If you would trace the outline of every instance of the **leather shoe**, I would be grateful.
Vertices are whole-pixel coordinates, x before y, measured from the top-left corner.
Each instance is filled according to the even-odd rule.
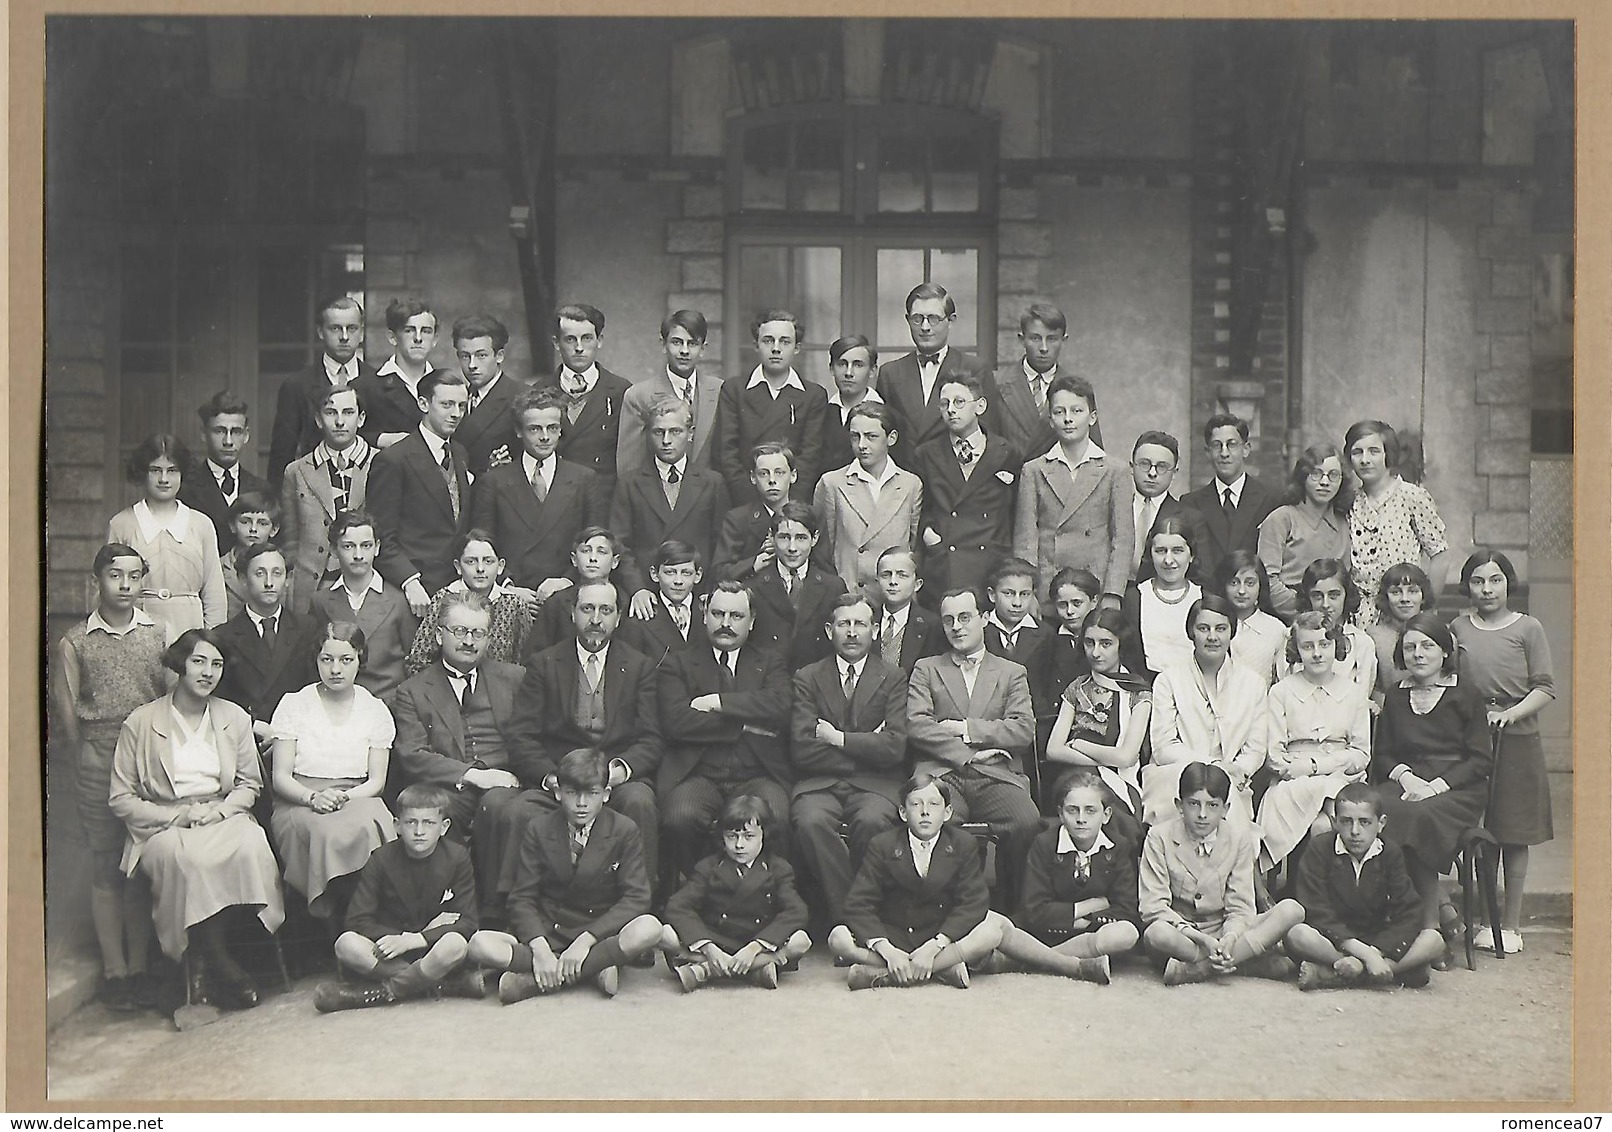
[[[890,985],[890,976],[887,969],[861,964],[854,964],[850,967],[847,979],[848,988],[853,991],[863,990]]]
[[[966,964],[958,963],[950,967],[932,971],[931,977],[933,981],[938,982],[961,989],[969,989],[970,985],[969,973]]]
[[[616,996],[619,986],[619,969],[612,965],[599,972],[594,979],[595,985],[605,997],[612,998]]]
[[[238,977],[219,980],[212,990],[208,1000],[214,1005],[225,1010],[243,1010],[253,1008],[259,1004],[259,993],[249,976],[242,975]]]
[[[1209,960],[1205,959],[1189,962],[1185,962],[1172,957],[1167,962],[1163,975],[1164,986],[1174,986],[1205,981],[1210,978],[1213,970]]]
[[[708,963],[688,963],[676,965],[673,969],[684,992],[690,992],[709,981],[711,974],[711,969]]]
[[[498,983],[497,991],[500,1004],[509,1005],[540,994],[538,985],[534,977],[529,973],[509,971],[501,974]]]
[[[453,973],[439,985],[442,997],[463,998],[479,1000],[485,997],[486,989],[485,972],[479,968],[463,969]]]
[[[776,964],[765,962],[753,965],[747,974],[747,978],[750,983],[768,989],[778,989],[778,968]]]
[[[316,991],[314,1002],[316,1010],[322,1013],[387,1005],[391,1005],[396,1000],[383,984],[358,985],[331,982],[321,984]]]
[[[1079,960],[1079,967],[1075,977],[1079,980],[1094,983],[1100,985],[1108,985],[1110,981],[1110,962],[1107,954],[1098,957],[1086,958]]]

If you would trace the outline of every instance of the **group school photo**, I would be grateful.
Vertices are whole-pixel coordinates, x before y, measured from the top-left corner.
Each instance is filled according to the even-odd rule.
[[[1560,1102],[1574,1096],[1574,24],[1570,21],[1263,21],[1046,19],[48,16],[45,25],[44,929],[47,1098],[53,1101],[746,1100]]]

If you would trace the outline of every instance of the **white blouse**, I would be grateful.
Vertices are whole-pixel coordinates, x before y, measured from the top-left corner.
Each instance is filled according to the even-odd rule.
[[[1158,673],[1182,663],[1191,663],[1193,656],[1193,647],[1186,631],[1186,618],[1190,607],[1202,597],[1202,590],[1197,584],[1189,582],[1179,601],[1167,602],[1159,599],[1152,579],[1138,585],[1140,633],[1145,662],[1149,669]]]
[[[221,785],[219,752],[214,744],[209,707],[205,708],[199,723],[194,731],[190,730],[176,710],[172,715],[174,730],[174,745],[172,759],[172,782],[176,796],[183,798],[198,797],[212,797],[220,793]]]
[[[275,738],[288,738],[296,743],[292,773],[309,778],[340,779],[364,779],[368,774],[370,749],[391,748],[395,735],[394,720],[385,705],[364,688],[354,686],[351,708],[346,719],[338,725],[332,721],[320,693],[320,685],[316,683],[282,697],[269,725]]]

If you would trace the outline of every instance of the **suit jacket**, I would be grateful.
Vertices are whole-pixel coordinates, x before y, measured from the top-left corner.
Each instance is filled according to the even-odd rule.
[[[311,609],[313,597],[326,571],[340,568],[329,533],[330,526],[337,514],[336,494],[327,467],[315,467],[312,453],[296,459],[286,470],[280,498],[282,515],[281,542],[291,560],[292,582],[290,605],[300,613]],[[357,510],[365,507],[370,474],[377,450],[370,448],[362,462],[351,467],[346,509]]]
[[[215,691],[215,696],[238,704],[256,720],[269,721],[284,694],[302,689],[319,679],[313,657],[320,623],[313,617],[282,608],[276,630],[275,646],[271,653],[265,650],[260,634],[244,610],[216,630],[222,643],[226,662],[224,673]]]
[[[543,936],[557,952],[585,931],[601,941],[616,936],[632,919],[649,912],[651,892],[643,860],[640,834],[632,820],[604,807],[597,815],[578,863],[571,864],[566,814],[558,807],[531,820],[521,839],[514,886],[508,900],[509,931],[524,943]]]
[[[571,568],[570,553],[577,535],[584,527],[606,523],[608,503],[597,475],[581,466],[557,457],[548,495],[540,502],[525,475],[524,457],[518,453],[512,461],[477,476],[468,527],[485,530],[492,535],[499,554],[507,561],[509,576],[514,583],[534,590],[546,579],[567,576]]]
[[[1108,899],[1109,910],[1096,914],[1096,923],[1127,922],[1139,926],[1137,849],[1129,840],[1109,834],[1112,846],[1096,851],[1089,860],[1089,874],[1083,879],[1075,878],[1073,853],[1058,854],[1057,850],[1062,824],[1055,824],[1037,834],[1027,855],[1019,907],[1013,922],[1031,931],[1070,930],[1074,920],[1073,907],[1076,903],[1100,897]]]
[[[1179,817],[1154,825],[1147,833],[1139,869],[1139,911],[1144,925],[1159,921],[1178,926],[1189,923],[1217,935],[1246,930],[1255,917],[1254,883],[1256,828],[1250,824],[1223,820],[1216,832],[1209,857],[1199,855],[1196,842],[1188,836]]]
[[[1107,594],[1122,595],[1130,575],[1134,541],[1134,519],[1131,507],[1134,485],[1129,472],[1115,459],[1087,460],[1071,473],[1064,463],[1041,454],[1023,464],[1015,517],[1014,552],[1038,567],[1037,593],[1046,593],[1053,575],[1063,566],[1084,567],[1097,576]]]
[[[878,556],[886,549],[919,547],[924,487],[916,475],[899,468],[881,490],[876,502],[868,485],[849,476],[854,465],[846,465],[827,472],[819,481],[812,504],[820,527],[815,557],[823,566],[836,572],[850,590],[875,580]]]
[[[946,651],[947,645],[938,615],[912,602],[909,606],[908,620],[901,639],[899,665],[909,678],[919,659],[940,654]],[[882,656],[878,639],[879,627],[876,627],[874,651]],[[877,610],[877,616],[882,622],[883,612]]]
[[[366,371],[353,383],[357,391],[360,407],[365,415],[365,422],[359,431],[361,436],[372,445],[377,444],[381,435],[387,433],[408,433],[417,429],[422,417],[417,398],[395,372],[380,373]]]
[[[671,538],[687,541],[700,551],[703,561],[712,563],[717,534],[729,504],[726,486],[718,474],[686,462],[675,509],[668,504],[658,469],[654,461],[617,481],[611,507],[610,528],[625,545],[620,571],[628,595],[650,586],[647,577],[648,567],[661,543]]]
[[[907,674],[882,662],[877,655],[869,655],[848,703],[845,698],[836,657],[829,656],[795,673],[791,733],[791,757],[797,775],[794,796],[828,788],[843,780],[862,790],[880,794],[899,807],[907,745]],[[844,747],[836,747],[815,738],[817,721],[825,721],[845,733]]]
[[[506,372],[497,380],[492,389],[461,422],[452,439],[468,453],[470,474],[479,478],[487,471],[492,457],[502,449],[502,455],[514,458],[518,462],[519,446],[515,436],[515,424],[511,408],[513,400],[527,388],[527,384]]]
[[[1025,661],[1035,713],[1039,721],[1051,724],[1058,714],[1062,701],[1062,694],[1071,682],[1089,671],[1082,644],[1077,637],[1062,633],[1057,626],[1048,624],[1045,631],[1036,640],[1034,653]],[[992,629],[987,627],[988,648]]]
[[[788,861],[765,850],[744,871],[720,853],[700,860],[689,880],[668,900],[666,918],[686,948],[702,941],[713,941],[729,952],[756,940],[781,948],[795,932],[806,929],[807,910],[796,889],[793,871]]]
[[[326,587],[315,593],[313,611],[323,624],[341,621],[355,622],[365,634],[368,655],[358,674],[357,683],[390,706],[393,693],[406,678],[406,659],[419,624],[402,592],[393,585],[384,583],[381,592],[368,592],[358,612],[352,609],[344,591]]]
[[[946,437],[947,429],[935,402],[941,385],[957,376],[973,373],[982,377],[988,407],[980,422],[988,434],[1002,433],[995,382],[988,367],[977,357],[953,347],[948,347],[929,400],[924,400],[919,366],[916,353],[910,353],[880,366],[873,385],[895,417],[898,437],[890,451],[901,466],[916,471],[913,461],[916,450],[928,442]],[[926,485],[933,486],[926,478]]]
[[[458,443],[450,441],[451,458],[460,501],[459,514],[455,516],[445,478],[422,434],[417,430],[407,438],[374,455],[367,487],[367,505],[379,528],[380,546],[375,566],[387,581],[399,587],[417,573],[428,593],[434,593],[456,577],[450,559],[453,540],[468,528],[471,501],[468,453]]]
[[[477,899],[474,874],[469,852],[461,845],[446,838],[438,842],[430,856],[420,861],[409,857],[401,840],[392,841],[374,850],[362,870],[346,913],[345,928],[372,941],[394,934],[420,933],[430,948],[445,934],[456,933],[467,939],[478,929]],[[460,919],[450,925],[426,926],[441,913],[456,913]]]
[[[1358,881],[1350,855],[1337,853],[1335,836],[1313,837],[1299,862],[1297,895],[1305,910],[1305,922],[1320,932],[1336,947],[1350,938],[1367,942],[1386,933],[1412,938],[1420,921],[1421,900],[1408,874],[1401,847],[1384,839],[1379,852],[1363,863]]]
[[[616,475],[622,477],[653,461],[648,439],[649,409],[659,396],[676,395],[666,371],[662,371],[633,384],[624,396],[620,420],[616,461]],[[697,367],[695,374],[694,404],[695,414],[693,435],[688,454],[690,464],[704,468],[714,467],[712,456],[716,411],[723,380],[714,369],[709,371]]]
[[[1215,569],[1224,558],[1234,550],[1241,549],[1257,552],[1258,527],[1269,514],[1284,502],[1283,492],[1266,487],[1256,476],[1248,474],[1234,516],[1227,516],[1220,498],[1220,485],[1216,479],[1182,496],[1181,501],[1198,515],[1200,571],[1206,574]]]
[[[268,473],[269,488],[277,493],[280,489],[286,468],[293,460],[312,451],[321,442],[315,398],[330,384],[322,356],[310,366],[285,378],[279,388],[274,422],[272,427]],[[359,363],[354,385],[374,375],[373,368]]]
[[[1034,714],[1024,667],[985,651],[982,657],[971,696],[956,657],[950,653],[918,660],[909,683],[907,704],[909,741],[915,755],[914,773],[943,774],[971,763],[984,775],[1028,787],[1026,776],[1021,773],[1021,761],[1032,749],[1035,732]],[[937,726],[942,720],[967,720],[969,742]],[[972,763],[976,752],[990,748],[1007,749],[1011,758]]]
[[[658,672],[670,655],[708,643],[703,628],[703,601],[696,596],[691,602],[690,625],[687,639],[681,634],[657,592],[655,597],[653,617],[646,620],[630,617],[623,618],[615,638],[646,657]]]
[[[759,500],[739,503],[730,508],[723,517],[712,564],[712,571],[717,579],[745,580],[753,575],[754,560],[770,532],[772,512]]]
[[[829,400],[825,414],[822,458],[824,471],[845,467],[856,459],[848,429],[842,410],[834,401]]]
[[[746,373],[725,379],[720,391],[714,427],[713,457],[734,501],[750,501],[759,498],[749,478],[752,447],[771,440],[787,444],[794,452],[797,478],[791,494],[798,498],[809,498],[823,469],[823,447],[825,420],[828,412],[827,393],[821,385],[802,377],[803,391],[786,384],[775,399],[765,385],[747,389],[752,374]]]
[[[582,674],[574,642],[563,642],[541,652],[529,664],[520,690],[511,731],[512,768],[526,785],[536,789],[555,770],[559,760],[572,749],[596,745],[610,758],[625,761],[634,781],[647,781],[660,764],[664,751],[656,702],[653,666],[643,655],[618,641],[611,642],[603,673],[605,732],[596,743],[574,723],[574,704]]]
[[[845,592],[842,580],[809,562],[806,572],[793,594],[786,594],[781,576],[774,566],[753,577],[750,584],[755,601],[755,617],[750,638],[754,644],[775,652],[782,658],[787,671],[791,673],[828,655],[830,648],[825,626],[838,599]]]
[[[1011,364],[998,368],[995,377],[998,399],[998,417],[1003,435],[1010,440],[1024,453],[1034,455],[1044,453],[1058,441],[1050,424],[1047,411],[1037,406],[1026,375],[1022,357]],[[1092,442],[1101,446],[1100,426],[1094,421],[1091,434]]]
[[[590,469],[603,478],[606,491],[613,487],[617,476],[616,455],[618,447],[623,400],[632,383],[599,365],[598,379],[584,401],[575,421],[570,420],[568,415],[562,416],[562,437],[557,450],[560,457]],[[560,389],[560,372],[556,372],[536,384],[546,388]]]
[[[939,545],[923,549],[926,582],[937,595],[954,586],[980,585],[995,562],[1014,553],[1014,498],[1019,484],[1021,464],[1020,452],[999,436],[987,434],[984,452],[976,457],[972,473],[965,480],[949,434],[920,447],[913,469],[925,486],[922,525],[933,529],[942,539]]]
[[[428,783],[455,789],[468,769],[509,769],[514,746],[513,731],[517,697],[525,672],[522,666],[484,659],[477,670],[477,681],[484,681],[494,722],[503,738],[504,752],[469,749],[461,705],[441,663],[433,663],[401,683],[391,705],[396,727],[394,750],[405,779],[410,783]]]
[[[719,755],[736,746],[742,746],[759,768],[787,789],[792,781],[785,736],[789,722],[791,687],[788,675],[778,655],[747,643],[737,653],[734,691],[723,694],[721,712],[697,712],[689,704],[698,696],[720,692],[721,683],[713,648],[693,647],[668,657],[657,674],[657,692],[661,723],[669,743],[657,777],[657,791],[662,797],[691,774],[699,771],[706,754]]]
[[[228,514],[229,506],[204,458],[195,458],[183,472],[178,499],[188,506],[206,515],[214,524],[220,556],[226,555],[236,547],[236,539]],[[237,481],[237,497],[247,492],[269,493],[267,482],[237,463],[235,470]]]
[[[1016,634],[1013,647],[1009,647],[1007,635],[994,623],[987,623],[985,629],[985,643],[988,650],[996,655],[1023,665],[1028,672],[1043,648],[1043,643],[1053,632],[1053,624],[1039,620],[1034,627],[1022,623]]]
[[[864,946],[869,940],[888,936],[891,930],[905,930],[916,945],[942,933],[955,942],[982,923],[988,910],[988,893],[976,843],[971,835],[952,825],[943,826],[933,848],[927,876],[920,877],[912,860],[908,829],[903,825],[878,834],[872,839],[847,895],[844,907],[846,924]],[[893,940],[900,947],[904,940]]]

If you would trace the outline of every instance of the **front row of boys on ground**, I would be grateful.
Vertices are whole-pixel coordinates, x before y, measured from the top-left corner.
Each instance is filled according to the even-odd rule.
[[[1112,812],[1102,780],[1088,769],[1070,772],[1055,788],[1058,823],[1038,835],[1028,856],[1017,922],[990,908],[977,843],[952,820],[953,787],[942,777],[918,772],[901,788],[901,825],[873,838],[828,941],[853,990],[936,981],[966,989],[972,964],[979,971],[1040,970],[1106,985],[1111,958],[1142,944],[1172,986],[1235,973],[1282,980],[1293,962],[1274,950],[1279,941],[1300,961],[1300,988],[1427,983],[1429,966],[1444,949],[1438,930],[1422,927],[1421,906],[1399,849],[1379,837],[1385,820],[1378,791],[1362,782],[1343,787],[1332,812],[1334,839],[1313,839],[1300,862],[1297,895],[1259,913],[1254,902],[1255,834],[1247,824],[1227,821],[1232,780],[1218,765],[1193,762],[1180,774],[1176,818],[1149,829],[1138,867],[1132,847],[1107,832]],[[482,998],[486,970],[500,972],[496,992],[504,1005],[589,980],[607,997],[617,993],[620,966],[664,952],[685,991],[714,979],[743,979],[771,989],[810,947],[790,864],[766,847],[767,803],[752,794],[731,797],[721,815],[722,854],[705,859],[667,904],[665,925],[650,913],[650,888],[635,824],[607,808],[609,761],[596,749],[577,749],[558,764],[560,807],[529,824],[522,841],[516,889],[509,898],[508,931],[477,929],[474,873],[465,849],[443,837],[449,824],[447,791],[435,786],[410,785],[398,799],[398,840],[376,851],[363,870],[336,953],[341,965],[366,982],[324,984],[315,997],[321,1011],[388,1004],[433,993]]]

